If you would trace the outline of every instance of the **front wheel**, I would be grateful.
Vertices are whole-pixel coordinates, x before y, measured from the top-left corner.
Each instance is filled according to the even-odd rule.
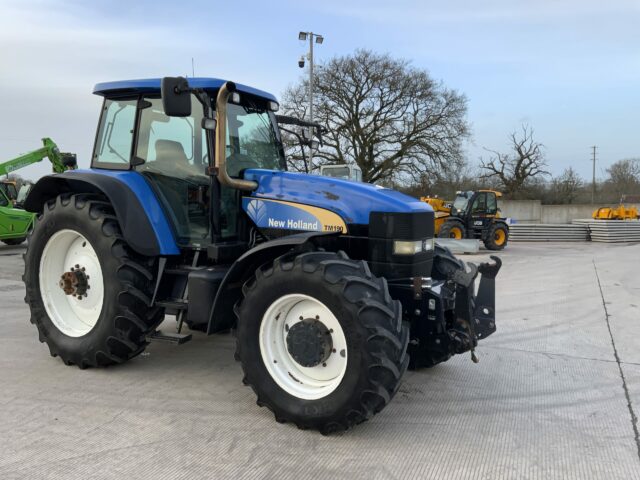
[[[270,408],[279,422],[293,421],[299,428],[313,428],[325,433],[346,429],[369,418],[386,406],[398,389],[409,360],[406,352],[409,335],[408,324],[402,322],[400,302],[390,299],[385,281],[372,275],[365,262],[350,260],[343,253],[312,252],[295,255],[289,254],[258,270],[243,288],[244,297],[236,310],[238,317],[237,340],[237,357],[242,364],[246,383],[253,388],[258,397],[258,404]]]
[[[505,248],[508,242],[508,238],[509,234],[507,226],[501,223],[493,223],[489,228],[486,234],[486,238],[484,239],[484,243],[485,247],[489,250],[501,250]]]

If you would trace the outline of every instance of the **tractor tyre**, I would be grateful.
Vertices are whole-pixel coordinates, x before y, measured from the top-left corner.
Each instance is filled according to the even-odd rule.
[[[489,228],[484,239],[484,243],[485,247],[489,250],[500,250],[504,249],[508,242],[509,232],[507,226],[501,223],[492,223]]]
[[[21,244],[25,242],[26,241],[26,237],[22,237],[20,238],[16,238],[0,240],[7,245],[12,246],[16,246]]]
[[[38,329],[40,342],[47,342],[52,357],[60,356],[66,365],[76,365],[81,368],[119,364],[134,357],[143,351],[147,344],[146,338],[163,319],[164,309],[149,306],[154,284],[155,259],[140,256],[134,253],[123,239],[119,225],[111,204],[99,196],[82,194],[64,194],[46,203],[30,238],[25,257],[25,272],[23,277],[26,287],[26,300],[31,312],[31,321]]]
[[[438,234],[438,238],[445,238],[462,239],[466,238],[466,230],[462,222],[456,221],[447,221],[442,225]]]
[[[260,268],[243,286],[243,298],[236,307],[237,322],[237,345],[236,358],[241,362],[245,376],[243,381],[252,387],[257,396],[257,404],[269,408],[279,423],[292,422],[302,429],[316,429],[324,434],[345,430],[368,419],[386,406],[397,391],[409,362],[407,351],[409,324],[402,321],[401,304],[389,296],[386,280],[372,276],[366,263],[349,259],[343,252],[315,252],[297,253],[291,252]]]

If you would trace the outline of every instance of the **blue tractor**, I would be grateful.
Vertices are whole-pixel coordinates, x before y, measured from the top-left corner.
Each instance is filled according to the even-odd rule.
[[[38,216],[25,257],[26,300],[41,341],[66,364],[86,368],[123,363],[141,353],[150,340],[183,343],[191,338],[182,328],[213,334],[233,330],[237,339],[236,357],[244,372],[244,382],[254,388],[258,405],[271,408],[277,420],[327,433],[347,429],[381,411],[398,390],[405,369],[432,366],[458,353],[473,352],[478,342],[495,331],[495,278],[501,263],[465,264],[434,243],[434,212],[429,205],[395,191],[360,182],[287,171],[278,120],[312,128],[312,124],[275,115],[279,105],[272,95],[254,88],[217,79],[170,77],[97,84],[94,93],[104,98],[90,168],[45,176],[32,188],[24,207]],[[178,333],[163,333],[157,329],[166,314],[175,315]]]

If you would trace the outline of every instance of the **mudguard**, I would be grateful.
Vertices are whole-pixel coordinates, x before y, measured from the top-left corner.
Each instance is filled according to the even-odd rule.
[[[176,255],[180,253],[173,231],[159,202],[152,189],[142,175],[137,172],[93,169],[89,170],[79,170],[46,176],[38,181],[29,194],[25,202],[25,210],[36,213],[41,212],[47,201],[63,193],[102,193],[108,198],[113,207],[125,240],[134,251],[144,256]]]
[[[334,232],[305,232],[286,236],[262,243],[242,255],[229,269],[218,290],[212,307],[207,329],[208,335],[227,329],[233,326],[235,319],[233,309],[236,303],[240,299],[242,285],[255,271],[258,267],[293,249],[298,249],[302,252],[306,249],[314,249],[318,246],[315,240],[338,235]]]

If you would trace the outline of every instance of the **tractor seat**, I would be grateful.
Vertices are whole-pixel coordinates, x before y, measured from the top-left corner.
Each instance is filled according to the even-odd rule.
[[[182,164],[188,164],[188,159],[184,150],[183,145],[179,142],[170,140],[160,139],[155,142],[156,158],[155,162],[164,166],[175,164],[179,165]]]
[[[157,173],[179,179],[193,178],[203,177],[202,184],[208,184],[208,179],[202,166],[193,165],[189,160],[181,143],[177,141],[162,139],[155,141],[155,160],[146,163],[143,170]]]

